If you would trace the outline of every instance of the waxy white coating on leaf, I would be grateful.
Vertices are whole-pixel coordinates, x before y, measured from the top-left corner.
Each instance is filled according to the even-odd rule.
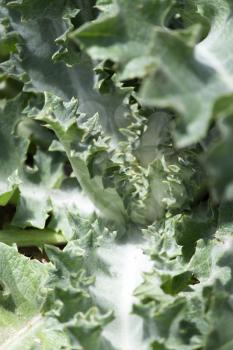
[[[143,340],[143,320],[139,316],[131,314],[133,305],[136,301],[134,294],[135,290],[143,280],[143,273],[148,271],[152,268],[152,263],[147,255],[142,252],[146,245],[141,242],[138,243],[132,242],[122,244],[114,244],[110,246],[99,248],[98,253],[106,264],[109,271],[109,275],[103,272],[97,273],[95,286],[91,289],[96,299],[97,305],[100,300],[100,305],[114,310],[115,320],[105,327],[103,334],[117,349],[132,350],[141,350],[146,349],[146,345]]]

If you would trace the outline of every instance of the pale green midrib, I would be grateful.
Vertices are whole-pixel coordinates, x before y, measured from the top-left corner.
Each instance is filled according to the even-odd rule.
[[[33,318],[28,321],[23,327],[16,331],[16,332],[11,338],[7,339],[4,343],[0,344],[0,350],[8,350],[12,349],[19,348],[19,346],[25,338],[29,336],[42,326],[43,322],[42,316],[39,314]]]
[[[34,229],[25,230],[13,228],[6,229],[0,230],[0,242],[4,243],[8,245],[11,245],[15,243],[20,247],[30,247],[34,246],[37,247],[42,246],[45,244],[55,245],[59,245],[66,244],[67,241],[62,234],[51,230],[46,229],[42,230]]]

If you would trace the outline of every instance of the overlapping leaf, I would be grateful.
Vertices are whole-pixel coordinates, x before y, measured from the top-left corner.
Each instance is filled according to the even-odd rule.
[[[115,6],[94,21],[85,25],[72,34],[72,38],[83,45],[94,59],[110,59],[119,65],[120,74],[119,79],[143,78],[140,95],[142,103],[154,106],[173,108],[178,112],[179,116],[176,138],[177,144],[182,147],[196,142],[205,136],[215,111],[215,104],[221,98],[232,94],[232,66],[230,32],[232,27],[231,12],[231,4],[228,0],[213,4],[207,1],[199,1],[193,8],[193,16],[200,14],[207,16],[210,22],[210,30],[206,38],[200,43],[196,45],[200,29],[197,25],[181,31],[166,30],[163,26],[167,15],[173,4],[171,1],[138,1],[135,5],[135,9],[132,14],[129,10],[132,1],[117,1]],[[188,4],[186,12],[191,10]],[[182,13],[185,18],[186,13],[184,9]],[[138,28],[139,18],[140,18],[140,28]]]
[[[37,261],[30,261],[29,258],[24,257],[17,252],[15,248],[11,248],[1,243],[0,247],[1,255],[0,281],[1,285],[1,293],[0,297],[1,301],[1,313],[0,330],[1,336],[0,347],[6,349],[32,349],[36,343],[43,349],[53,349],[55,345],[59,349],[63,346],[67,345],[66,337],[53,330],[49,332],[46,328],[48,325],[43,317],[41,312],[42,304],[46,295],[46,289],[45,285],[52,266],[43,264]]]

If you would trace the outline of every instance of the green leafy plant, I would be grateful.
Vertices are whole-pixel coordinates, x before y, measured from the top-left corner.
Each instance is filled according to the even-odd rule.
[[[46,0],[0,0],[0,312],[0,350],[53,350],[232,350],[233,244],[233,168],[232,163],[233,111],[232,0]]]

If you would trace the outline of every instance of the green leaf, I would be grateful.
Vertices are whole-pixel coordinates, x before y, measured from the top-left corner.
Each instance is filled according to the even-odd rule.
[[[8,15],[11,26],[7,32],[17,32],[21,39],[18,43],[18,54],[12,55],[8,61],[2,63],[1,66],[7,77],[12,77],[21,81],[24,83],[24,90],[35,92],[49,92],[61,97],[65,100],[69,100],[73,97],[78,97],[79,101],[79,108],[80,112],[84,112],[91,117],[96,113],[100,113],[101,123],[106,133],[119,137],[118,126],[125,126],[125,121],[122,117],[119,112],[127,112],[128,108],[122,104],[128,89],[120,89],[114,86],[106,97],[93,89],[94,78],[92,61],[83,53],[72,49],[71,53],[74,57],[69,61],[70,56],[66,51],[66,46],[70,44],[66,41],[67,32],[72,28],[70,20],[77,9],[73,3],[61,1],[55,12],[54,9],[54,1],[50,0],[44,10],[40,1],[36,2],[35,6],[31,6],[29,1],[16,1],[8,3],[9,11]],[[81,10],[80,15],[84,21],[93,17],[91,3],[87,2],[83,5],[82,1],[77,1],[77,7]],[[63,57],[65,60],[67,55],[69,67],[64,63],[59,60]],[[27,20],[21,21],[21,13],[26,16]],[[12,3],[17,10],[10,9]],[[60,53],[58,51],[58,44],[61,44]],[[75,66],[71,67],[69,66],[75,62]],[[52,61],[53,56],[56,62]]]
[[[132,2],[128,0],[124,1],[119,0],[114,5],[110,7],[110,10],[105,12],[94,21],[83,25],[81,28],[73,32],[70,36],[74,41],[83,46],[94,59],[110,59],[115,62],[119,63],[120,67],[123,71],[124,79],[138,77],[137,72],[133,73],[133,67],[143,69],[141,75],[147,74],[153,69],[156,64],[157,60],[151,56],[149,47],[153,40],[153,28],[156,26],[162,26],[173,2],[172,0],[150,0],[144,1],[138,0],[134,3],[133,14],[132,13]],[[138,26],[139,21],[142,24]]]
[[[178,113],[177,128],[175,136],[177,145],[183,147],[195,143],[205,136],[215,112],[215,106],[220,98],[232,95],[233,87],[231,76],[231,50],[230,33],[232,28],[231,11],[231,3],[226,0],[213,4],[207,1],[197,1],[197,7],[192,8],[193,14],[202,13],[210,20],[210,31],[204,40],[196,44],[200,35],[200,24],[191,26],[184,31],[172,31],[163,27],[164,21],[172,5],[172,1],[149,0],[145,2],[138,1],[133,10],[131,8],[131,1],[117,1],[114,7],[100,16],[93,22],[84,25],[71,34],[71,38],[84,47],[93,59],[110,59],[117,63],[116,68],[120,73],[119,79],[143,78],[139,95],[142,103],[149,106],[173,108]],[[186,11],[182,11],[183,17],[191,9],[188,5]],[[139,21],[142,25],[138,28]]]
[[[59,349],[66,345],[65,338],[54,331],[49,332],[46,328],[46,321],[43,317],[40,311],[45,297],[46,290],[45,286],[51,266],[39,262],[35,260],[30,260],[19,253],[13,248],[7,246],[1,243],[0,246],[0,282],[1,286],[0,299],[1,318],[0,325],[0,332],[1,336],[0,347],[6,349],[32,349],[35,344],[40,344],[41,349],[52,349],[54,345]]]
[[[93,277],[85,273],[85,250],[80,247],[75,241],[67,245],[63,252],[51,247],[47,247],[46,252],[57,268],[51,280],[51,290],[49,294],[44,308],[48,316],[57,319],[63,329],[68,335],[73,347],[80,349],[86,349],[91,350],[94,346],[98,349],[114,349],[106,339],[101,335],[102,329],[106,324],[112,320],[112,313],[102,315],[95,306],[88,289],[93,282]]]
[[[1,159],[0,180],[0,205],[6,205],[10,199],[13,194],[15,189],[20,181],[18,175],[22,168],[25,159],[28,146],[28,141],[22,138],[15,135],[14,134],[16,126],[22,117],[22,110],[27,100],[27,98],[23,95],[17,97],[13,100],[7,103],[3,110],[0,110],[0,128],[1,140],[0,155]]]
[[[20,177],[23,182],[19,185],[20,197],[16,212],[12,223],[17,226],[24,228],[28,226],[32,226],[41,229],[45,227],[45,222],[48,217],[48,213],[51,209],[51,205],[49,201],[49,194],[51,189],[56,187],[61,181],[63,177],[63,166],[61,162],[61,158],[57,154],[57,158],[54,154],[48,155],[43,152],[38,150],[34,158],[34,168],[25,167]]]
[[[221,137],[211,144],[208,148],[205,155],[203,157],[203,162],[208,172],[209,180],[211,184],[211,189],[214,200],[220,200],[231,201],[233,197],[232,186],[233,182],[233,174],[231,165],[232,149],[232,114],[228,118],[222,119],[218,121],[219,128],[221,133]]]
[[[179,245],[183,246],[184,253],[187,254],[187,257],[190,256],[195,248],[195,243],[200,239],[209,239],[215,233],[217,221],[216,215],[216,211],[210,207],[208,202],[202,202],[200,205],[193,209],[191,214],[184,214],[177,218],[175,225],[175,236],[176,240]]]
[[[75,235],[76,227],[72,226],[70,217],[79,216],[83,218],[91,216],[96,210],[92,203],[89,199],[80,189],[76,180],[77,179],[68,178],[63,181],[60,188],[50,191],[49,197],[51,202],[51,206],[52,212],[51,220],[48,227],[57,232],[62,232],[65,237],[69,240]]]
[[[101,126],[96,125],[97,129],[95,131],[95,117],[93,120],[93,125],[88,121],[82,125],[79,126],[76,119],[77,117],[77,101],[73,99],[69,102],[65,103],[59,98],[47,94],[44,108],[36,118],[47,123],[50,128],[55,132],[58,138],[63,145],[74,172],[82,188],[96,207],[100,209],[103,214],[111,220],[115,220],[120,222],[124,222],[125,216],[123,204],[115,189],[107,188],[105,190],[98,177],[91,177],[85,159],[85,153],[80,151],[83,142],[85,146],[85,139],[90,132],[90,138],[92,133],[98,135],[98,129]]]

